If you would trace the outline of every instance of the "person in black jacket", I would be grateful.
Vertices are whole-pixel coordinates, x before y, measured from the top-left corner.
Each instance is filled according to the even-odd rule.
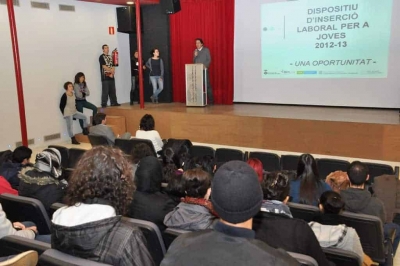
[[[135,175],[135,181],[137,189],[134,195],[134,197],[129,209],[128,216],[133,218],[150,221],[154,223],[159,227],[161,232],[166,229],[163,223],[165,215],[174,209],[177,204],[165,194],[161,192],[161,184],[163,177],[162,168],[161,164],[157,158],[153,156],[149,156],[141,159],[138,164]]]
[[[19,184],[20,180],[18,176],[22,168],[27,166],[31,166],[31,165],[29,161],[31,157],[32,151],[31,149],[25,146],[20,146],[15,149],[12,154],[10,160],[8,160],[1,165],[0,170],[0,176],[2,176],[9,182],[13,189],[18,189]]]
[[[305,221],[297,219],[293,219],[289,208],[286,204],[289,198],[290,182],[288,175],[279,172],[275,172],[264,176],[261,185],[264,196],[264,200],[261,206],[261,211],[253,220],[253,228],[256,232],[256,238],[265,242],[269,245],[276,248],[281,248],[287,251],[307,255],[312,257],[317,261],[318,265],[330,265],[314,233],[310,227]]]
[[[33,167],[26,167],[21,170],[19,189],[19,195],[34,198],[41,201],[48,213],[50,211],[50,207],[53,203],[62,202],[68,182],[62,178],[61,155],[57,149],[52,148],[48,148],[37,154],[35,164]]]

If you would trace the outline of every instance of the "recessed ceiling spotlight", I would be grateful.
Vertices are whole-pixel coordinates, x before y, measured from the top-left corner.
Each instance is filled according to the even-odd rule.
[[[135,3],[133,1],[129,1],[128,0],[127,4],[131,5]]]

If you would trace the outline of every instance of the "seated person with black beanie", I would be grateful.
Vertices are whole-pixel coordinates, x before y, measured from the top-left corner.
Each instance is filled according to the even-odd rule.
[[[253,216],[259,212],[262,202],[262,192],[257,175],[253,169],[246,162],[236,161],[232,161],[222,165],[215,175],[212,182],[212,193],[211,200],[216,212],[220,217],[213,228],[197,232],[186,233],[179,236],[171,245],[161,264],[162,266],[173,265],[212,265],[216,266],[221,265],[267,265],[284,266],[298,265],[300,264],[283,250],[273,248],[261,241],[255,239],[255,233],[252,229],[252,222]]]
[[[287,251],[303,254],[312,257],[317,261],[318,265],[331,265],[323,252],[321,247],[313,232],[307,223],[302,220],[293,218],[289,208],[286,204],[289,199],[290,183],[290,179],[288,175],[280,172],[275,172],[264,175],[261,184],[264,196],[265,197],[261,206],[261,212],[253,218],[253,229],[256,233],[256,238],[263,241],[274,248],[281,248]]]

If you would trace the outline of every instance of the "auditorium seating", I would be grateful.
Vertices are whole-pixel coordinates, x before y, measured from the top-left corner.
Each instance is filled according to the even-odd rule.
[[[355,229],[360,238],[361,243],[364,251],[373,261],[381,263],[385,263],[386,259],[392,260],[392,244],[390,240],[385,240],[383,236],[383,226],[381,221],[378,217],[369,215],[353,213],[344,211],[338,218],[339,222],[344,224]]]
[[[281,170],[296,171],[297,171],[297,169],[299,158],[301,156],[295,155],[281,155],[280,162],[281,166]]]
[[[206,146],[197,145],[193,145],[190,149],[190,155],[193,157],[197,157],[210,156],[215,157],[215,151],[212,147]]]
[[[47,249],[39,258],[39,265],[42,266],[75,266],[79,265],[90,266],[100,266],[111,265],[109,264],[105,264],[73,256],[54,249]]]
[[[0,257],[18,254],[26,251],[31,250],[37,251],[39,255],[51,248],[51,244],[43,242],[36,240],[25,238],[20,236],[16,236],[10,235],[11,236],[6,236],[2,238],[0,238]]]
[[[148,145],[153,152],[153,155],[156,156],[156,151],[152,142],[150,141],[152,140],[137,138],[133,138],[128,140],[126,139],[122,139],[119,138],[115,139],[115,146],[119,148],[126,154],[130,155],[133,148],[138,144],[142,143]]]
[[[104,145],[105,146],[109,146],[109,145],[106,138],[104,136],[90,135],[89,133],[88,137],[91,145],[94,146],[100,146]]]
[[[124,220],[138,227],[139,227],[146,239],[147,243],[147,247],[156,265],[160,264],[166,252],[166,250],[163,239],[158,227],[154,223],[147,221],[141,220],[125,217],[123,217]]]
[[[251,152],[247,153],[247,152],[245,153],[249,155],[244,159],[246,160],[250,158],[256,158],[260,160],[262,162],[264,171],[273,172],[273,171],[277,171],[281,169],[280,164],[280,158],[277,154],[265,152]]]
[[[14,195],[6,193],[0,195],[0,202],[4,211],[6,214],[8,219],[13,222],[30,221],[35,223],[39,232],[42,234],[50,234],[50,230],[51,224],[47,213],[43,205],[39,200],[32,198]]]
[[[319,175],[321,179],[326,179],[327,176],[331,173],[335,171],[340,170],[346,172],[348,167],[350,164],[350,162],[342,160],[332,159],[322,158],[318,158],[317,160],[316,158]]]
[[[292,214],[293,218],[301,219],[307,222],[309,222],[313,221],[316,216],[319,215],[320,211],[318,207],[302,204],[288,202],[287,206],[288,205]]]
[[[322,248],[322,249],[328,260],[334,263],[338,266],[363,266],[359,263],[357,254],[351,251],[335,248]]]
[[[75,168],[76,165],[80,158],[86,151],[87,150],[76,148],[71,148],[69,149],[68,164],[68,168]]]
[[[184,230],[172,228],[167,228],[163,233],[163,237],[166,249],[168,250],[169,247],[175,239],[177,237],[181,234],[191,232],[191,231]]]
[[[315,260],[315,259],[309,256],[302,254],[291,252],[287,252],[288,254],[297,260],[300,264],[300,265],[305,266],[318,266],[318,264]]]
[[[368,167],[369,173],[370,178],[369,176],[368,184],[373,184],[374,182],[375,177],[383,175],[394,175],[395,173],[394,169],[390,166],[389,165],[381,164],[374,163],[364,162]]]
[[[226,162],[234,160],[238,160],[243,161],[244,159],[244,155],[243,151],[235,149],[223,148],[217,148],[215,154],[215,158],[217,162]]]

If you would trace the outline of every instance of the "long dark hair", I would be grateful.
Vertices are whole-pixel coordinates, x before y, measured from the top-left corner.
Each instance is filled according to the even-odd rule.
[[[297,175],[296,180],[300,178],[300,203],[312,205],[318,200],[319,195],[317,195],[317,191],[321,186],[321,184],[317,167],[316,162],[314,158],[311,154],[302,154],[299,159],[297,170]]]
[[[80,83],[79,79],[83,76],[84,77],[84,81],[83,82],[84,88],[87,86],[86,81],[86,80],[85,76],[83,72],[78,72],[75,76],[75,78],[74,83],[76,84],[80,84]]]

